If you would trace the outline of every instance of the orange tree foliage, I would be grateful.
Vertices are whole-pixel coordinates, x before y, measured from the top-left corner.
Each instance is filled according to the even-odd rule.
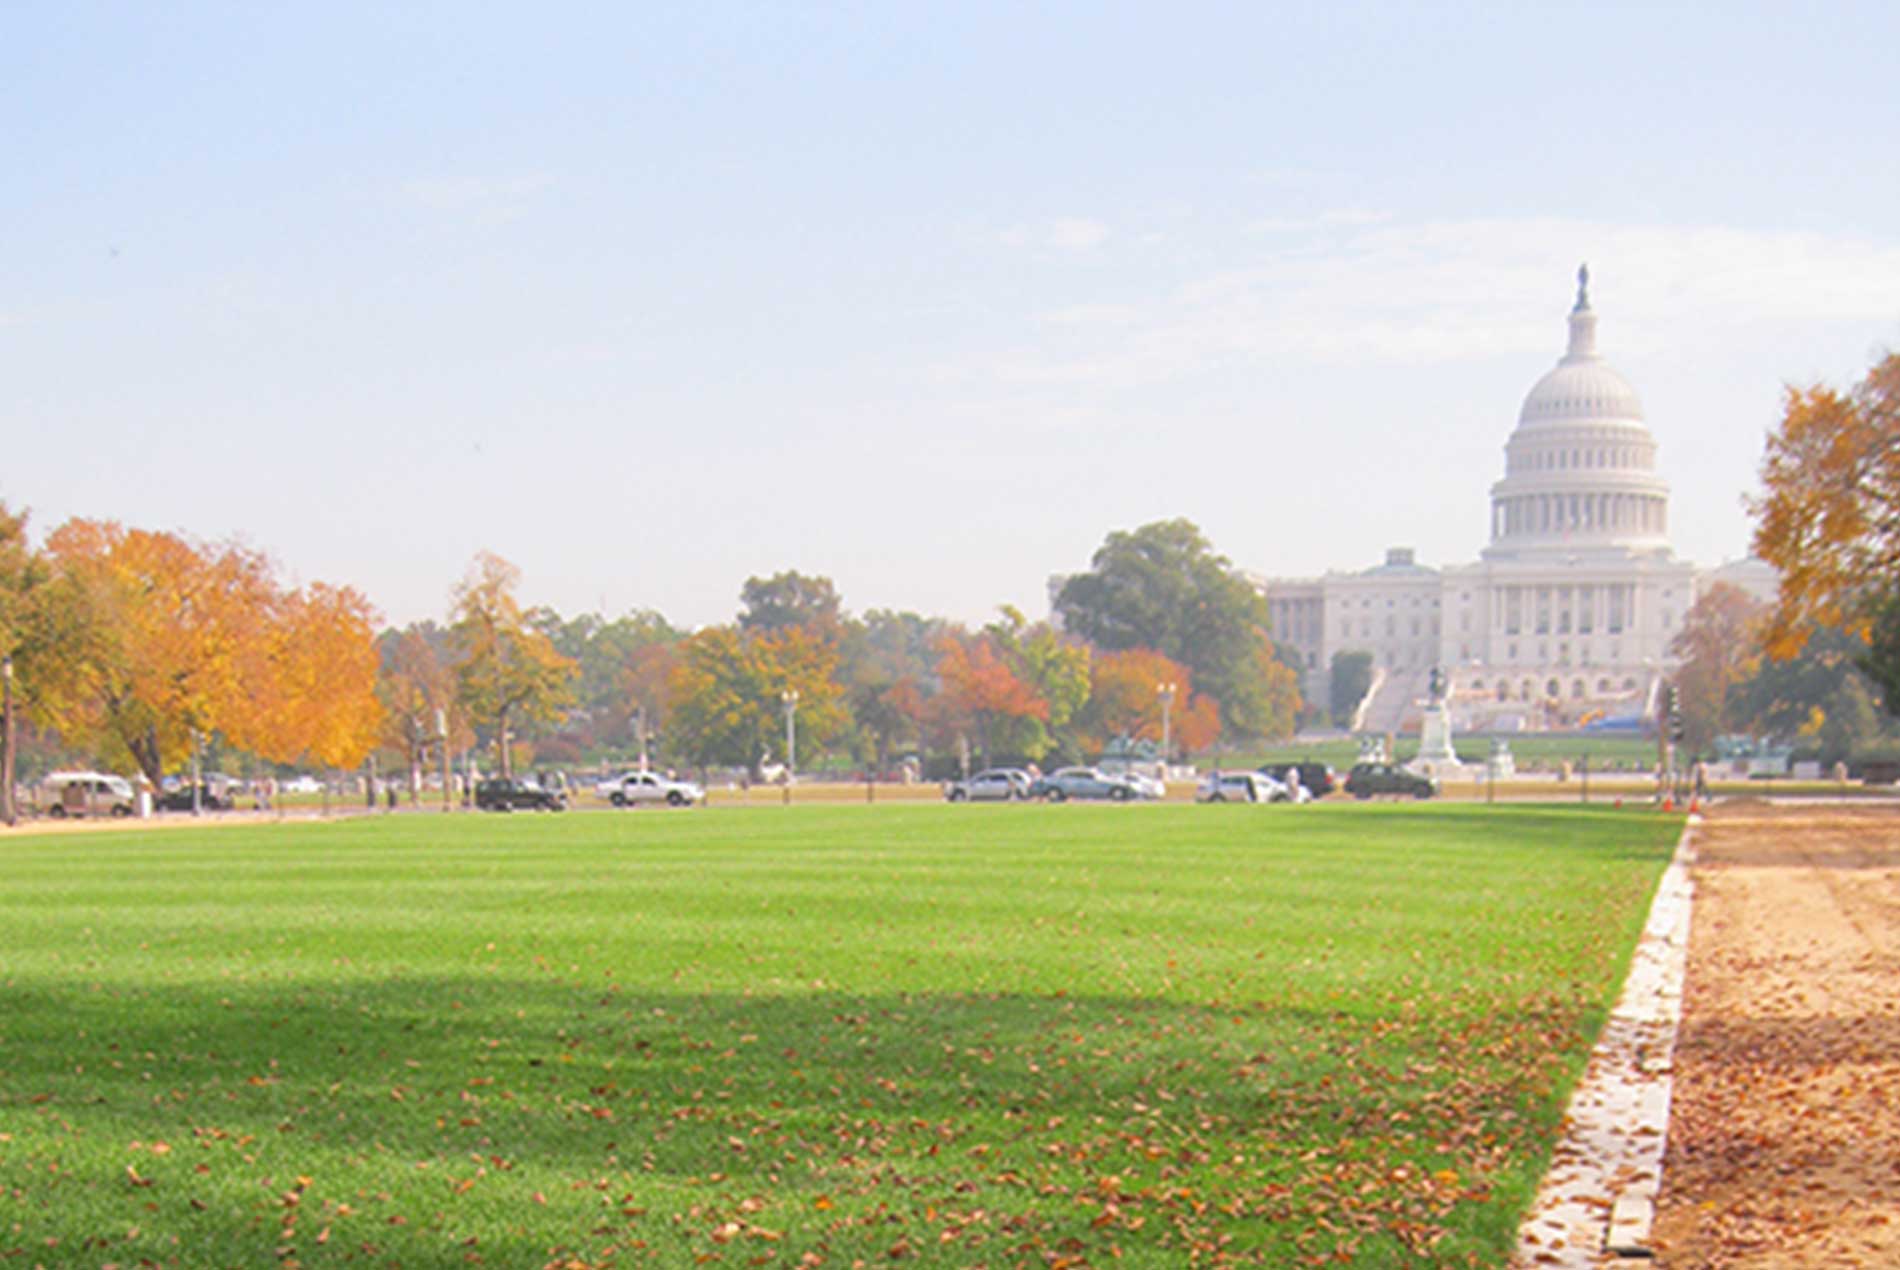
[[[76,744],[97,744],[107,756],[124,754],[154,783],[189,755],[193,734],[221,734],[239,748],[273,759],[335,756],[358,762],[374,739],[381,715],[362,665],[375,666],[366,604],[353,590],[314,586],[308,594],[280,592],[264,557],[235,545],[196,545],[174,534],[126,529],[114,523],[74,519],[56,530],[45,545],[51,576],[40,616],[46,651],[35,668],[37,719]]]
[[[1221,732],[1219,705],[1210,696],[1195,693],[1190,669],[1152,649],[1138,648],[1096,655],[1092,665],[1092,680],[1088,702],[1082,713],[1085,737],[1092,747],[1100,749],[1119,736],[1159,743],[1162,738],[1163,709],[1160,685],[1175,684],[1175,694],[1169,714],[1170,748],[1189,753],[1211,748]]]
[[[1681,630],[1671,642],[1671,652],[1683,660],[1675,676],[1686,742],[1692,752],[1705,752],[1716,735],[1743,729],[1745,705],[1740,689],[1753,676],[1760,663],[1759,627],[1762,607],[1737,586],[1718,582],[1687,611]]]
[[[262,681],[271,689],[259,734],[242,746],[269,760],[286,763],[305,761],[332,768],[350,768],[362,763],[376,746],[384,725],[384,707],[377,693],[379,658],[373,634],[373,611],[365,598],[351,588],[319,584],[285,595],[279,605]]]
[[[1293,735],[1303,706],[1299,672],[1280,657],[1278,650],[1265,629],[1261,628],[1252,654],[1256,668],[1260,690],[1258,702],[1257,734],[1268,739],[1287,739]]]
[[[934,704],[945,727],[975,740],[985,765],[989,765],[993,742],[1014,749],[1006,729],[1027,721],[1046,722],[1049,717],[1049,704],[1013,670],[990,635],[958,638],[948,634],[937,641],[937,670],[942,686]]]
[[[837,682],[838,653],[828,640],[798,625],[749,634],[731,625],[703,629],[680,643],[670,681],[672,750],[698,766],[732,765],[756,772],[765,757],[783,750],[785,691],[797,692],[795,719],[799,743],[820,751],[847,727],[843,687]]]
[[[1781,426],[1770,435],[1761,474],[1764,492],[1750,503],[1757,522],[1753,550],[1780,571],[1780,591],[1766,628],[1767,650],[1778,659],[1795,655],[1817,627],[1841,627],[1872,645],[1863,666],[1884,687],[1889,710],[1900,707],[1900,574],[1900,354],[1888,354],[1847,394],[1823,385],[1787,390]]]
[[[548,636],[529,623],[515,596],[520,570],[501,557],[482,551],[455,593],[453,637],[460,660],[455,668],[458,700],[475,724],[492,724],[503,776],[513,774],[512,732],[518,728],[555,722],[572,699],[572,685],[578,671],[573,661],[559,653]]]

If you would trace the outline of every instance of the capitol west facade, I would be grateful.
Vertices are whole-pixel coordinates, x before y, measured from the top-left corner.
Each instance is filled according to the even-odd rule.
[[[1434,665],[1445,669],[1453,717],[1461,729],[1572,726],[1589,717],[1639,717],[1653,712],[1657,686],[1676,663],[1669,649],[1697,595],[1717,580],[1732,582],[1762,600],[1772,599],[1776,577],[1766,565],[1752,559],[1705,571],[1675,557],[1668,540],[1669,486],[1658,470],[1658,449],[1635,391],[1596,351],[1597,318],[1589,303],[1587,270],[1581,270],[1565,355],[1530,390],[1505,449],[1504,474],[1490,489],[1490,541],[1477,562],[1435,570],[1417,563],[1408,549],[1393,549],[1378,567],[1305,579],[1254,578],[1267,596],[1274,638],[1299,650],[1307,700],[1325,702],[1332,658],[1339,652],[1364,651],[1372,655],[1375,683],[1357,726],[1373,732],[1410,726]]]

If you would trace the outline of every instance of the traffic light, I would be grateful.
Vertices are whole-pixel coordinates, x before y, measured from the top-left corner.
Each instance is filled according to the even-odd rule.
[[[1680,702],[1678,693],[1673,685],[1667,685],[1665,689],[1665,702],[1667,709],[1668,735],[1672,743],[1679,744],[1684,740],[1684,726],[1680,711]]]

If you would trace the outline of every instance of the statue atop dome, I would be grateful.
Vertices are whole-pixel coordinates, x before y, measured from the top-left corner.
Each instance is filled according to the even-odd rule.
[[[1587,263],[1580,264],[1577,272],[1578,290],[1575,307],[1577,311],[1586,310],[1590,307],[1587,291],[1589,280],[1589,273]]]

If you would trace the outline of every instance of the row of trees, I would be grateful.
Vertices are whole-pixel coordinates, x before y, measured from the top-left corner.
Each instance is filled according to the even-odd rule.
[[[830,579],[791,571],[745,581],[735,621],[687,633],[649,610],[610,620],[514,607],[514,573],[502,562],[488,558],[458,593],[454,623],[446,632],[427,623],[384,634],[385,698],[411,762],[419,766],[432,741],[431,714],[445,700],[479,727],[481,741],[520,740],[501,749],[503,763],[528,754],[550,764],[641,753],[671,765],[759,769],[785,759],[786,713],[792,711],[802,754],[886,772],[902,752],[938,760],[1070,762],[1121,742],[1158,746],[1165,730],[1176,752],[1202,751],[1224,738],[1288,735],[1300,709],[1296,672],[1267,636],[1263,601],[1189,522],[1173,520],[1110,536],[1086,573],[1068,579],[1057,596],[1055,622],[1033,622],[1011,607],[980,629],[914,613],[882,610],[850,615]]]
[[[360,594],[344,586],[284,587],[261,555],[236,544],[196,544],[174,534],[124,528],[114,523],[77,519],[58,527],[36,551],[26,539],[26,517],[0,508],[0,650],[14,666],[16,704],[29,724],[58,738],[63,748],[140,771],[153,782],[182,765],[204,739],[213,738],[269,763],[353,766],[377,744],[381,726],[371,608]]]
[[[644,754],[673,765],[758,768],[782,755],[784,711],[793,708],[802,752],[886,771],[897,753],[1040,761],[1081,759],[1119,741],[1158,743],[1165,728],[1176,751],[1202,751],[1223,738],[1288,735],[1300,709],[1296,673],[1267,636],[1263,601],[1187,521],[1163,522],[1110,536],[1086,572],[1067,579],[1056,599],[1057,622],[1032,622],[1011,607],[980,629],[904,611],[847,615],[831,581],[790,571],[745,582],[734,622],[685,632],[653,612],[571,618],[520,605],[518,570],[496,555],[481,554],[455,592],[447,623],[422,622],[376,634],[371,606],[349,587],[281,585],[265,557],[236,543],[195,543],[179,536],[78,519],[56,529],[37,550],[28,542],[25,517],[0,509],[0,649],[16,664],[19,708],[45,755],[135,767],[155,783],[208,744],[228,767],[262,764],[350,769],[373,757],[416,774],[447,755],[479,750],[506,773],[524,756],[562,763]]]

